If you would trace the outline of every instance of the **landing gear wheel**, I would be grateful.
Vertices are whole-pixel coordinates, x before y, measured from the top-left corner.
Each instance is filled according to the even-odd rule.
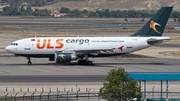
[[[82,63],[83,65],[87,65],[89,63],[85,60],[83,60]]]
[[[88,61],[88,65],[91,65],[89,66],[93,65],[93,62],[92,61]]]
[[[93,62],[91,61],[82,60],[78,60],[78,64],[83,65],[89,65],[89,66],[93,65]]]
[[[27,64],[29,65],[32,65],[32,62],[30,61],[29,60]]]
[[[82,65],[81,64],[84,62],[82,60],[78,60],[78,64]]]
[[[85,54],[84,57],[80,57],[80,58],[77,62],[79,63],[77,64],[84,65],[89,65],[89,66],[93,65],[93,62],[91,61],[89,61],[88,56],[88,54]],[[83,59],[84,58],[86,59]]]

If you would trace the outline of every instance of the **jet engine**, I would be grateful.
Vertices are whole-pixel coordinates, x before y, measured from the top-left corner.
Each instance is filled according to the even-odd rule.
[[[73,60],[76,60],[77,59],[77,55],[74,53],[70,53],[58,52],[59,51],[55,52],[55,62],[58,63],[62,63],[69,62]]]

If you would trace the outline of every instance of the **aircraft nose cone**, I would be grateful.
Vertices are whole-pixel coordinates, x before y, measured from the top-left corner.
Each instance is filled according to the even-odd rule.
[[[9,46],[8,46],[4,49],[8,52],[12,51],[11,50]]]

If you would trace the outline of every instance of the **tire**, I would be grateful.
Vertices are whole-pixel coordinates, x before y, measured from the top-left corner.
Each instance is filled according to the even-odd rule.
[[[83,61],[82,60],[78,60],[78,64],[80,64],[81,65]]]
[[[82,61],[83,65],[87,65],[89,63],[85,60]]]
[[[92,61],[88,61],[88,65],[91,65],[89,66],[93,65],[93,62]]]
[[[29,60],[28,65],[32,65],[32,61],[31,63]]]

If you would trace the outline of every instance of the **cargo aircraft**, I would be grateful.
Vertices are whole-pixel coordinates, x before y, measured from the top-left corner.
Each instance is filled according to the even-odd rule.
[[[135,33],[129,36],[125,37],[36,37],[21,39],[13,42],[5,48],[5,50],[11,53],[15,54],[15,56],[22,56],[27,57],[28,61],[27,65],[31,65],[32,63],[30,58],[32,57],[37,58],[49,58],[49,61],[54,61],[57,63],[68,63],[74,60],[78,60],[78,64],[88,65],[92,65],[94,63],[91,61],[89,61],[89,57],[105,57],[118,55],[125,54],[143,49],[162,43],[162,42],[170,40],[170,37],[162,37],[163,33],[169,17],[172,11],[173,7],[162,7],[141,29]]]

